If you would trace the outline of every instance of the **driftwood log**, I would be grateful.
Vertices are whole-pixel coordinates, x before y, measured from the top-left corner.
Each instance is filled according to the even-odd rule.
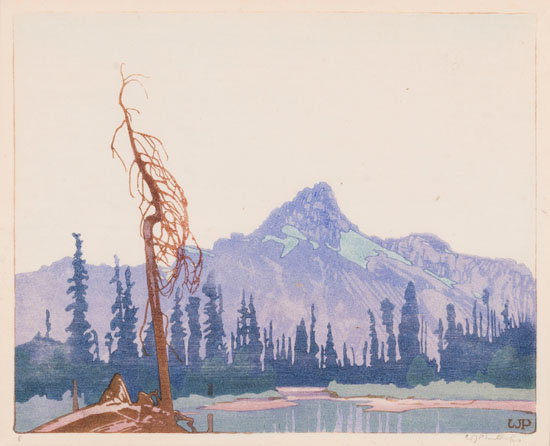
[[[115,374],[107,388],[103,393],[98,403],[90,405],[53,420],[33,430],[36,433],[71,433],[97,432],[130,433],[134,432],[157,433],[193,433],[197,432],[193,424],[195,420],[177,411],[166,410],[154,402],[153,396],[158,399],[158,391],[150,393],[139,392],[136,403],[131,401],[126,385],[119,374]],[[185,421],[189,430],[180,426],[176,421]]]

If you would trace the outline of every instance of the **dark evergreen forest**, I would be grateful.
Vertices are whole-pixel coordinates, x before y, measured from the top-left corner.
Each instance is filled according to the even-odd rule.
[[[316,335],[316,312],[315,307],[297,323],[295,332],[274,337],[275,326],[259,327],[253,294],[243,293],[234,328],[223,327],[223,291],[211,272],[203,283],[201,296],[184,296],[178,287],[170,300],[173,307],[168,323],[169,345],[168,352],[173,398],[191,394],[214,395],[260,392],[280,386],[327,386],[331,380],[341,383],[378,383],[409,387],[425,385],[434,380],[488,382],[500,387],[533,388],[535,384],[535,327],[525,316],[509,314],[508,304],[498,316],[491,306],[489,291],[485,290],[479,308],[475,300],[470,320],[457,321],[453,303],[446,306],[446,321],[439,319],[437,327],[429,327],[419,314],[414,284],[410,281],[404,291],[402,308],[398,309],[387,299],[381,301],[380,307],[368,310],[370,327],[360,353],[344,344],[341,351],[337,351],[330,323],[324,344]],[[16,401],[24,402],[36,394],[58,400],[72,387],[74,378],[87,403],[96,402],[114,374],[120,372],[134,400],[139,389],[150,392],[158,387],[153,329],[151,323],[141,326],[136,317],[137,310],[132,301],[132,274],[129,266],[122,272],[116,255],[112,280],[113,298],[110,331],[102,341],[109,351],[107,360],[99,358],[99,337],[87,320],[86,282],[88,277],[79,234],[74,234],[76,249],[73,258],[73,272],[67,292],[74,300],[65,310],[72,313],[72,321],[66,329],[69,335],[65,343],[50,338],[51,325],[49,309],[45,309],[45,336],[38,333],[32,341],[16,347]],[[427,330],[438,335],[439,362],[427,355]],[[384,333],[377,333],[376,317],[381,317]],[[400,323],[395,328],[394,313],[397,309],[401,313]]]

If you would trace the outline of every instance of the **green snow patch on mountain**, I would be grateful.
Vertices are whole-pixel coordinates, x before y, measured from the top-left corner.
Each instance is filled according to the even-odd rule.
[[[214,257],[214,254],[213,254],[207,250],[201,249],[203,250],[200,250],[193,246],[186,246],[185,248],[188,252],[197,254],[200,252],[205,255],[212,257]]]
[[[281,254],[281,258],[285,256],[295,248],[299,244],[299,240],[293,237],[287,236],[286,238],[282,239],[278,237],[271,235],[266,235],[262,241],[263,242],[274,241],[283,245],[283,250]]]
[[[282,233],[286,235],[292,237],[302,240],[307,240],[307,237],[300,231],[296,228],[290,225],[285,225],[281,230]]]
[[[454,286],[457,282],[456,282],[452,280],[438,275],[429,270],[425,269],[424,268],[424,272],[425,272],[433,277],[437,279],[443,283],[450,288],[453,288]]]
[[[408,265],[413,264],[395,252],[386,249],[376,243],[352,230],[349,231],[340,233],[340,246],[336,248],[325,243],[328,248],[337,252],[345,258],[365,268],[368,262],[369,257],[377,256],[382,253],[393,259]],[[265,236],[262,242],[273,241],[283,245],[283,249],[281,254],[281,258],[285,256],[289,253],[299,244],[300,240],[309,241],[315,250],[320,247],[317,242],[310,240],[300,231],[295,227],[290,225],[286,225],[280,230],[286,237],[282,238],[272,235]]]
[[[352,230],[341,233],[340,244],[340,249],[336,251],[345,258],[357,264],[366,269],[369,257],[377,256],[381,253],[385,254],[388,257],[408,265],[412,265],[411,262],[394,252],[386,249],[369,239]]]
[[[281,238],[271,235],[265,236],[262,242],[270,241],[274,241],[283,245],[283,249],[281,254],[281,258],[285,256],[293,250],[298,244],[300,240],[308,241],[307,237],[296,228],[289,225],[285,225],[280,231],[288,237]]]

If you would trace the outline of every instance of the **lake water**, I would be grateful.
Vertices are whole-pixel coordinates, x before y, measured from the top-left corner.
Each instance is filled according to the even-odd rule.
[[[285,408],[245,412],[235,412],[219,410],[198,410],[191,416],[196,420],[194,424],[198,431],[207,431],[207,413],[213,413],[214,432],[314,432],[395,433],[497,433],[508,432],[531,433],[535,427],[535,414],[521,412],[496,410],[452,408],[426,409],[413,410],[401,413],[375,412],[365,412],[363,407],[359,407],[357,402],[324,400],[297,401],[297,406]],[[510,418],[517,424],[516,419],[527,419],[531,421],[531,425],[523,430],[508,428],[508,422]]]
[[[367,401],[355,401],[343,399],[328,399],[326,394],[319,394],[319,398],[303,399],[282,395],[298,405],[284,408],[241,412],[221,410],[205,410],[200,408],[214,403],[216,401],[201,397],[176,399],[174,403],[176,409],[186,413],[193,412],[194,424],[199,432],[205,432],[207,428],[207,414],[213,413],[214,432],[304,432],[401,433],[532,433],[535,429],[535,414],[516,411],[454,408],[418,409],[400,413],[376,412],[366,412],[364,405]],[[34,397],[26,403],[16,403],[16,432],[25,432],[72,410],[72,399],[68,391],[62,401],[49,400],[43,397]],[[509,419],[516,427],[521,419],[530,421],[530,425],[522,429],[508,427]]]

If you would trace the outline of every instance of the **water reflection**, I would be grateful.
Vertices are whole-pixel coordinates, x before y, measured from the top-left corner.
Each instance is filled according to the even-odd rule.
[[[242,412],[194,410],[195,425],[199,431],[206,431],[207,424],[206,417],[209,412],[214,414],[214,432],[313,432],[396,433],[404,432],[431,433],[473,432],[494,433],[512,431],[507,427],[508,419],[526,418],[531,420],[531,427],[521,433],[528,433],[534,430],[536,415],[520,412],[493,410],[454,408],[448,409],[428,409],[416,410],[400,413],[376,412],[365,412],[364,407],[358,406],[356,402],[327,400],[298,401],[298,406],[285,408],[259,411]]]

